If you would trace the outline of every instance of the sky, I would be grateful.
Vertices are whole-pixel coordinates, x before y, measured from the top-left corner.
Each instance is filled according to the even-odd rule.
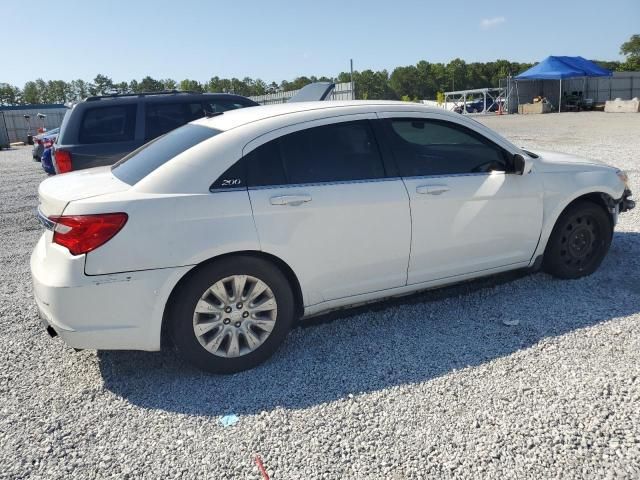
[[[535,62],[549,55],[580,55],[589,59],[620,60],[619,47],[633,34],[640,34],[640,0],[609,0],[605,3],[568,0],[504,1],[352,0],[311,2],[278,0],[259,1],[173,0],[110,0],[99,2],[88,0],[28,1],[0,0],[0,81],[22,87],[26,81],[42,78],[46,80],[92,79],[100,72],[119,82],[143,77],[206,80],[212,77],[260,78],[267,82],[289,80],[301,75],[334,76],[349,69],[349,59],[353,57],[355,70],[385,69],[414,64],[421,60],[445,62],[458,57],[468,62],[501,59],[523,62]]]

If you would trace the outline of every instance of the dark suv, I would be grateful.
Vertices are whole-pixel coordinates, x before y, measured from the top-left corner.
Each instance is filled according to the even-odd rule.
[[[160,92],[120,95],[94,96],[76,104],[66,113],[61,126],[59,135],[53,149],[53,161],[56,173],[62,173],[99,166],[110,165],[149,141],[180,126],[207,115],[239,108],[258,106],[257,103],[245,97],[229,94],[203,94],[173,90]]]

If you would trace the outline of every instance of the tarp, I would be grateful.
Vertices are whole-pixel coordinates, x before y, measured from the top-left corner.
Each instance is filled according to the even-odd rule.
[[[575,57],[563,56],[549,56],[538,64],[515,77],[516,80],[550,79],[555,80],[578,77],[593,77],[612,76],[612,72],[606,69],[600,67],[594,63],[579,56]]]

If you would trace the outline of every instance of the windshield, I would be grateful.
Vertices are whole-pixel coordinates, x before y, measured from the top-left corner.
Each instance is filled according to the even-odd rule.
[[[129,154],[112,166],[112,173],[120,180],[128,184],[133,185],[176,156],[198,144],[222,132],[221,131],[199,125],[187,124],[163,135],[146,144]]]

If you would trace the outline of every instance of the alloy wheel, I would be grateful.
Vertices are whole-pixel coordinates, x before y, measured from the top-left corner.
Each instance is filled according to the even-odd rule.
[[[252,352],[262,345],[274,329],[277,316],[277,304],[275,296],[267,284],[258,278],[247,275],[234,275],[222,279],[210,286],[201,296],[196,305],[193,316],[193,327],[196,338],[205,349],[214,355],[226,358],[243,356]]]

